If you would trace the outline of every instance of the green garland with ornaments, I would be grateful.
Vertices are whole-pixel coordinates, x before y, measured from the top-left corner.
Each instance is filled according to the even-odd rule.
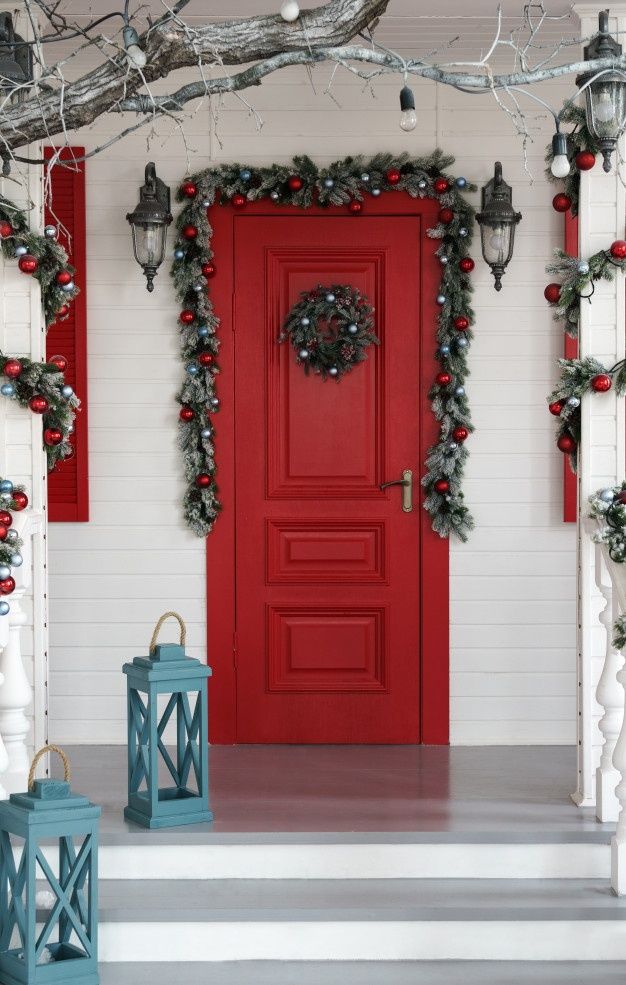
[[[554,250],[556,260],[546,266],[546,272],[560,276],[560,283],[553,282],[547,285],[544,291],[545,298],[554,307],[554,320],[563,321],[565,332],[573,338],[578,338],[581,298],[591,301],[595,288],[595,282],[602,280],[610,282],[614,280],[614,270],[626,271],[626,241],[619,240],[614,242],[608,250],[600,251],[592,256],[588,260],[570,256],[561,249]]]
[[[179,188],[178,199],[186,204],[178,217],[172,274],[180,304],[181,353],[186,375],[177,397],[179,404],[179,442],[182,450],[187,487],[183,506],[186,523],[200,537],[209,533],[220,509],[216,479],[214,417],[220,405],[216,390],[219,322],[210,299],[209,282],[216,272],[208,210],[215,204],[242,210],[247,203],[267,198],[278,205],[344,207],[356,217],[366,209],[367,198],[401,190],[416,198],[435,198],[440,205],[438,224],[427,235],[441,241],[437,251],[442,269],[437,301],[439,307],[437,357],[441,368],[430,391],[431,406],[440,428],[438,441],[429,449],[422,481],[426,491],[424,506],[431,516],[433,529],[443,538],[453,533],[465,540],[474,523],[463,499],[462,480],[468,452],[464,444],[473,429],[464,383],[468,374],[467,354],[472,338],[471,284],[469,276],[475,265],[468,251],[472,239],[474,213],[461,192],[476,189],[463,178],[455,178],[445,173],[455,160],[438,150],[425,158],[386,154],[350,157],[320,168],[307,156],[295,157],[291,163],[259,167],[230,164],[192,174]]]
[[[593,535],[594,542],[606,545],[610,557],[614,563],[622,564],[626,562],[626,479],[621,484],[601,489],[589,497],[590,511],[589,516],[600,521],[603,525],[600,530]],[[613,646],[620,651],[626,647],[626,613],[622,613],[614,622],[613,641]]]
[[[557,429],[557,446],[563,453],[568,455],[572,469],[575,473],[577,465],[577,451],[580,440],[581,420],[580,407],[583,395],[587,393],[605,393],[614,388],[617,394],[621,395],[626,392],[626,360],[622,360],[608,369],[594,357],[587,357],[583,359],[560,359],[561,375],[559,382],[548,398],[549,412],[558,418]]]
[[[11,569],[22,566],[23,560],[21,552],[23,542],[16,530],[12,528],[13,520],[13,512],[21,512],[28,504],[28,499],[23,486],[14,484],[11,480],[0,478],[0,616],[7,615],[10,610],[9,604],[5,598],[15,590],[16,584]]]
[[[307,375],[312,371],[324,379],[332,378],[339,382],[341,377],[367,358],[366,349],[370,344],[380,344],[374,332],[374,309],[366,298],[348,285],[319,285],[312,291],[304,291],[289,313],[278,339],[279,343],[290,340],[296,354],[296,361],[302,366]]]
[[[600,152],[597,143],[587,127],[585,109],[570,103],[561,113],[561,123],[572,125],[573,129],[567,134],[568,156],[570,163],[570,173],[564,178],[557,178],[552,173],[553,150],[551,144],[547,148],[546,159],[547,166],[545,173],[549,181],[563,183],[563,192],[556,195],[553,201],[554,208],[561,213],[571,210],[575,217],[578,213],[580,182],[580,172],[592,169],[595,164],[596,157]]]

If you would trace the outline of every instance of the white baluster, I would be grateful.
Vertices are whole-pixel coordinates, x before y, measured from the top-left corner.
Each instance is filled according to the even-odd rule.
[[[619,803],[615,791],[620,777],[613,763],[613,755],[624,717],[624,694],[617,677],[623,662],[622,654],[612,646],[613,626],[613,594],[611,580],[603,559],[601,548],[596,544],[595,557],[595,578],[597,586],[606,602],[599,615],[599,619],[606,632],[606,653],[602,673],[597,687],[596,696],[598,702],[604,709],[604,714],[599,722],[599,729],[603,737],[603,744],[600,763],[596,771],[596,816],[600,822],[616,822],[619,815]]]
[[[6,771],[1,778],[9,794],[26,790],[30,759],[26,739],[31,727],[25,713],[32,700],[32,689],[25,672],[21,649],[21,629],[28,619],[20,603],[31,581],[31,546],[32,526],[30,513],[14,514],[14,526],[23,540],[22,554],[24,559],[21,567],[12,569],[16,584],[15,590],[8,598],[11,612],[0,620],[8,622],[8,639],[0,655],[0,672],[4,677],[4,683],[0,689],[0,734],[4,741],[8,763]]]
[[[613,755],[613,764],[622,776],[616,788],[616,793],[620,806],[620,811],[616,831],[611,842],[611,882],[614,892],[619,896],[626,896],[626,734],[626,729],[623,724]],[[617,675],[617,679],[624,690],[623,697],[626,697],[626,667],[622,666]]]

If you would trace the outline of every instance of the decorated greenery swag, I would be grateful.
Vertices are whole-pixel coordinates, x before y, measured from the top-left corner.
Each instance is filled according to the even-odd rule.
[[[626,259],[612,255],[611,250],[599,251],[587,260],[570,256],[560,249],[555,251],[555,261],[546,266],[546,272],[559,276],[560,284],[551,284],[546,287],[546,296],[554,308],[554,319],[564,322],[564,331],[572,338],[578,338],[581,298],[590,302],[595,290],[595,282],[602,280],[610,282],[614,279],[614,267],[621,271],[626,271]],[[619,240],[612,248],[622,248],[623,244]]]
[[[586,123],[586,116],[584,108],[569,103],[561,113],[560,119],[562,124],[574,126],[572,130],[567,133],[568,157],[571,166],[569,175],[564,179],[556,178],[552,173],[550,168],[553,158],[552,143],[548,145],[545,159],[547,165],[545,173],[549,181],[563,183],[563,190],[571,201],[571,211],[575,217],[578,213],[579,194],[580,184],[580,171],[576,163],[577,154],[587,151],[594,155],[600,154],[600,150]]]
[[[612,561],[618,564],[626,563],[626,479],[622,484],[601,489],[589,497],[590,511],[590,517],[597,519],[602,525],[599,530],[593,536],[593,540],[597,543],[605,544]],[[614,627],[613,646],[622,651],[626,646],[626,612],[615,620]]]
[[[473,428],[464,384],[468,374],[467,353],[472,337],[471,283],[468,276],[475,264],[467,253],[472,239],[474,214],[461,191],[475,189],[463,178],[453,178],[445,173],[455,160],[438,150],[426,158],[380,154],[370,158],[350,157],[320,168],[307,156],[296,157],[289,164],[258,167],[233,164],[205,170],[187,178],[179,188],[178,197],[185,204],[178,218],[172,275],[180,304],[181,352],[186,374],[178,395],[180,406],[179,442],[182,450],[187,487],[184,499],[184,515],[189,526],[199,537],[209,533],[220,509],[215,473],[214,416],[220,405],[216,390],[219,321],[212,306],[207,284],[217,269],[211,245],[212,232],[207,210],[215,203],[238,209],[266,197],[277,204],[306,208],[314,202],[322,206],[346,207],[356,217],[365,208],[368,197],[401,190],[416,198],[434,198],[440,204],[439,221],[427,234],[441,241],[436,252],[441,264],[436,357],[442,367],[430,391],[431,406],[440,428],[438,440],[428,451],[423,482],[426,492],[424,506],[431,515],[433,528],[442,538],[453,532],[463,540],[474,523],[463,499],[462,478],[468,452],[464,443]]]
[[[28,504],[28,499],[22,485],[14,485],[12,481],[0,477],[0,616],[6,616],[10,609],[5,597],[11,595],[15,588],[15,581],[12,575],[12,569],[22,566],[23,560],[21,552],[23,545],[23,540],[12,526],[13,521],[12,512],[21,512]]]

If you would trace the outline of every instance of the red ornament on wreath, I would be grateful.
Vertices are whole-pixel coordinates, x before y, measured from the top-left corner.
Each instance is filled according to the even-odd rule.
[[[70,271],[66,270],[60,270],[56,275],[55,279],[57,284],[61,286],[65,286],[69,284],[72,280],[72,275]]]
[[[295,192],[301,190],[303,186],[304,182],[300,176],[296,175],[293,175],[289,177],[287,184],[290,190]]]
[[[560,436],[557,441],[557,448],[564,453],[571,454],[576,448],[577,444],[574,438],[569,433],[565,433]]]
[[[49,408],[49,404],[47,399],[41,395],[35,393],[28,402],[29,407],[34,413],[43,414],[47,412]]]
[[[195,314],[193,310],[189,309],[183,309],[180,313],[179,318],[180,324],[188,325],[192,323],[195,319]]]
[[[469,319],[464,316],[457,316],[454,321],[454,327],[459,331],[466,331],[469,327]]]
[[[465,273],[469,273],[473,271],[475,267],[475,261],[470,257],[468,256],[463,258],[459,262],[459,269]]]
[[[4,239],[10,237],[13,232],[13,227],[8,221],[4,221],[0,223],[0,238]]]
[[[606,392],[610,390],[612,386],[612,380],[609,374],[598,374],[591,379],[591,386],[594,392]]]
[[[17,490],[12,495],[12,510],[20,512],[27,507],[29,502],[28,497],[23,491]]]
[[[363,207],[363,203],[360,201],[355,199],[350,202],[348,208],[351,214],[358,214],[362,212]]]
[[[211,483],[211,477],[206,473],[201,473],[196,476],[195,483],[198,488],[207,488]]]
[[[15,589],[16,585],[15,580],[11,575],[9,577],[0,581],[0,594],[4,595],[8,595],[12,593]]]
[[[0,525],[0,541],[4,541],[6,538],[8,531],[7,527],[4,525]]]
[[[449,482],[444,479],[440,479],[435,482],[434,487],[437,492],[441,494],[447,493],[449,490]]]
[[[460,425],[455,427],[452,433],[452,436],[455,441],[461,443],[465,441],[469,436],[469,430],[464,426]]]
[[[0,510],[0,524],[8,528],[12,525],[12,517],[11,513],[7,510]]]
[[[63,434],[61,430],[57,428],[46,428],[43,435],[44,439],[44,443],[48,446],[53,447],[59,445],[63,440]]]
[[[621,504],[626,504],[626,491],[622,491],[618,494],[617,499]]]
[[[561,286],[557,283],[550,283],[544,290],[544,298],[551,304],[555,304],[559,301],[561,293]]]
[[[559,193],[554,196],[552,203],[554,210],[560,213],[565,213],[569,211],[572,205],[572,200],[566,193]]]
[[[180,420],[185,422],[189,422],[194,419],[195,413],[193,409],[187,405],[183,405],[180,410],[179,415]]]
[[[216,269],[215,265],[213,261],[209,261],[202,264],[201,269],[202,274],[206,279],[210,279],[215,275]]]
[[[11,379],[15,379],[19,377],[23,368],[21,362],[16,359],[9,359],[4,363],[3,371],[4,375]]]
[[[449,190],[449,182],[444,177],[438,177],[434,182],[433,186],[435,191],[439,194],[443,194]]]
[[[236,208],[243,208],[246,204],[246,197],[239,193],[237,193],[232,196],[231,200],[231,204]]]
[[[395,168],[390,168],[386,173],[386,179],[388,183],[392,185],[396,185],[400,182],[401,178],[401,173],[399,169]]]
[[[69,305],[63,304],[57,311],[55,317],[63,319],[68,315],[70,310]]]
[[[65,356],[59,355],[54,355],[47,361],[51,364],[54,365],[59,372],[64,373],[67,368],[68,362]]]
[[[451,383],[452,379],[451,374],[445,372],[441,372],[436,375],[435,381],[438,385],[443,386],[447,386]]]
[[[18,259],[18,266],[20,271],[26,274],[32,274],[36,272],[39,266],[38,261],[32,254],[25,254]]]
[[[192,224],[187,224],[182,228],[181,233],[184,239],[191,241],[198,237],[198,230],[196,226]]]
[[[197,192],[197,187],[195,183],[190,181],[182,183],[180,191],[182,195],[187,198],[192,199],[196,196]]]
[[[440,210],[439,215],[439,221],[443,224],[448,225],[453,221],[454,217],[454,213],[452,209],[445,207]]]
[[[565,405],[564,401],[558,400],[560,401],[551,402],[548,406],[549,412],[554,416],[559,417]]]
[[[590,151],[579,151],[575,157],[575,162],[576,166],[579,171],[586,171],[591,169],[594,167],[596,160],[595,154]]]
[[[610,253],[613,258],[621,260],[626,259],[626,241],[622,240],[618,240],[613,242],[610,248]]]
[[[212,365],[216,359],[212,353],[205,351],[202,352],[197,355],[197,360],[202,366],[206,367]]]

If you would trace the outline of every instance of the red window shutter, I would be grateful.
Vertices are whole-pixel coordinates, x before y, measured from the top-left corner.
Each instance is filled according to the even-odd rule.
[[[577,478],[571,469],[567,455],[563,455],[564,480],[563,485],[563,522],[576,522],[577,514]],[[577,257],[579,254],[578,217],[573,217],[569,211],[565,215],[565,226],[564,249],[569,255]],[[572,339],[569,335],[564,334],[564,357],[570,359],[578,357],[578,344],[576,339]]]
[[[49,475],[48,490],[49,520],[58,522],[89,521],[88,442],[86,250],[85,179],[85,162],[78,162],[69,167],[54,166],[50,172],[51,208],[45,207],[45,222],[61,225],[59,241],[67,251],[72,265],[76,268],[75,281],[81,292],[70,307],[70,314],[65,320],[56,322],[49,328],[46,345],[47,357],[57,354],[63,354],[69,362],[65,375],[68,383],[73,386],[81,402],[81,408],[76,417],[73,439],[75,456],[64,461]],[[62,150],[60,159],[71,160],[84,155],[84,147],[68,147]],[[54,148],[45,148],[45,156],[49,160],[55,152]]]

